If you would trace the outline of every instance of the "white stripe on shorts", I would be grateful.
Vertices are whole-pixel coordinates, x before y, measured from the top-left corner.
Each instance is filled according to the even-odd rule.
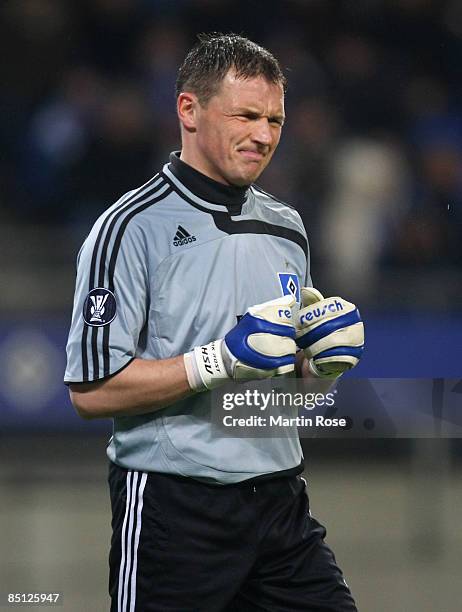
[[[136,601],[136,584],[137,556],[142,520],[143,495],[147,478],[147,473],[142,472],[139,480],[139,472],[128,471],[126,481],[126,509],[122,528],[121,541],[121,557],[119,573],[118,594],[118,612],[134,612]],[[133,530],[135,533],[135,537],[132,548],[132,542]],[[135,512],[136,500],[138,500],[137,508],[135,517]],[[130,606],[128,609],[128,602],[130,602]],[[130,599],[127,598],[130,593]]]
[[[133,556],[133,565],[131,583],[130,612],[135,612],[136,590],[137,568],[137,555],[140,536],[142,519],[143,497],[144,490],[147,478],[147,473],[142,473],[140,484],[138,491],[138,497],[137,518]]]

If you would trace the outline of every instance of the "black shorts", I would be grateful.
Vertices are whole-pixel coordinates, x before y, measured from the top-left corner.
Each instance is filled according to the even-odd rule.
[[[111,463],[109,473],[113,532],[111,544],[109,590],[112,602],[111,612],[251,612],[263,611],[292,612],[357,611],[356,606],[332,552],[324,542],[326,529],[310,516],[304,479],[295,476],[253,483],[249,481],[235,485],[218,486],[205,484],[188,478],[126,470]]]

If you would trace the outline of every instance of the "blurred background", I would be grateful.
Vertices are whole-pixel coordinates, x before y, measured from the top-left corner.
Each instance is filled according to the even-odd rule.
[[[313,282],[326,294],[341,294],[360,305],[367,331],[367,349],[356,376],[432,378],[444,386],[443,378],[462,378],[462,105],[462,3],[458,0],[293,0],[270,2],[225,0],[4,0],[0,6],[0,487],[0,591],[63,591],[65,611],[105,610],[110,513],[106,484],[105,446],[110,433],[110,421],[84,422],[75,417],[62,382],[65,343],[71,312],[77,250],[99,214],[125,192],[147,181],[180,146],[173,91],[176,71],[199,31],[235,31],[269,48],[280,59],[289,81],[286,99],[287,120],[279,149],[258,184],[279,198],[296,206],[304,220],[310,241]],[[460,445],[457,440],[304,440],[313,513],[327,525],[329,538],[362,612],[442,612],[459,610],[462,593],[460,508],[462,500]]]

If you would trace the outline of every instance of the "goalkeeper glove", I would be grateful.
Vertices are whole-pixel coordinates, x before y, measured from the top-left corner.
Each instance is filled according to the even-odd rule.
[[[224,339],[216,340],[206,345],[195,348],[184,356],[186,370],[190,386],[194,390],[212,389],[227,380],[261,379],[292,372],[294,368],[296,347],[295,340],[295,330],[292,320],[291,308],[295,303],[294,296],[285,296],[249,308],[237,325],[228,332]]]
[[[356,366],[362,354],[364,346],[364,327],[358,310],[355,305],[339,297],[324,298],[320,292],[314,288],[304,287],[301,289],[302,307],[296,316],[296,342],[299,348],[303,349],[308,360],[311,372],[317,377],[336,378],[344,372]]]

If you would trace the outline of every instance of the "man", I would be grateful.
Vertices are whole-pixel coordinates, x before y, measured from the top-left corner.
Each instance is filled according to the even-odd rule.
[[[335,377],[358,362],[363,344],[363,327],[355,306],[336,297],[340,312],[310,285],[306,232],[296,211],[252,185],[269,162],[278,143],[284,119],[284,77],[273,55],[249,40],[235,35],[202,36],[180,67],[177,83],[177,107],[183,147],[150,182],[122,197],[99,218],[79,253],[75,304],[68,346],[68,365],[65,376],[75,408],[83,418],[114,417],[114,434],[108,447],[113,532],[110,557],[110,592],[113,611],[136,611],[357,610],[331,551],[324,543],[325,529],[310,516],[304,482],[298,475],[303,469],[301,448],[297,438],[214,438],[208,413],[208,391],[228,380],[265,378],[297,370],[306,377]],[[294,321],[291,310],[298,298],[303,306]]]

